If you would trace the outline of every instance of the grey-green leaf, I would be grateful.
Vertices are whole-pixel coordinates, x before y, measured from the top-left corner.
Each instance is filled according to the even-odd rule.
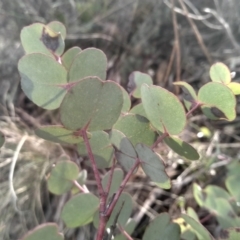
[[[172,222],[168,213],[162,213],[154,219],[148,226],[143,236],[143,240],[180,240],[180,228],[178,224]]]
[[[135,148],[137,152],[138,156],[139,160],[140,158],[142,168],[146,175],[161,188],[169,189],[171,186],[170,180],[168,176],[165,171],[165,166],[162,160],[158,154],[153,151],[153,150],[142,144],[137,144]]]
[[[133,114],[127,114],[125,115],[120,117],[113,127],[113,128],[118,130],[125,134],[127,138],[131,141],[134,146],[138,143],[143,143],[147,145],[147,146],[151,146],[155,141],[157,136],[155,132],[153,130],[150,124],[149,120],[142,116]]]
[[[87,77],[97,77],[101,79],[101,80],[105,80],[106,78],[107,64],[107,60],[106,56],[101,50],[94,48],[89,48],[80,52],[74,59],[69,71],[69,82],[74,82],[78,80],[80,80]]]
[[[61,214],[61,218],[62,218],[67,227],[72,228],[83,226],[91,222],[92,222],[94,214],[98,210],[99,206],[99,200],[97,197],[90,193],[81,193],[71,198],[64,206]]]
[[[34,54],[29,54],[21,58],[18,64],[18,69],[20,73],[21,77],[21,85],[23,90],[27,97],[37,105],[43,108],[51,110],[59,107],[67,91],[65,88],[65,84],[67,84],[67,73],[66,69],[53,58],[49,56],[39,53],[32,53]]]
[[[119,85],[114,82],[110,81],[102,81],[97,78],[90,77],[80,81],[74,85],[74,87],[69,90],[64,99],[60,108],[60,118],[62,123],[67,129],[74,130],[79,130],[87,127],[88,132],[89,131],[106,130],[111,128],[115,122],[116,122],[120,115],[123,103],[123,98],[122,91]]]
[[[186,118],[185,111],[182,104],[176,96],[170,92],[165,89],[158,86],[150,86],[143,84],[141,88],[141,93],[142,101],[147,117],[150,121],[153,126],[154,127],[161,132],[167,131],[171,135],[176,135],[180,133],[184,129],[186,122]],[[177,118],[177,124],[175,123]]]
[[[58,240],[64,240],[63,235],[64,234],[59,233],[57,224],[53,223],[45,223],[36,227],[32,230],[27,233],[21,240]]]
[[[115,155],[117,160],[123,167],[126,171],[128,171],[133,167],[135,163],[137,158],[137,154],[132,144],[126,136],[121,132],[117,130],[113,129],[110,134],[110,140],[115,149]]]
[[[187,159],[192,160],[198,160],[200,156],[199,155],[197,151],[189,144],[184,141],[183,141],[179,138],[174,136],[171,136],[164,138],[164,142],[175,152],[181,156]]]
[[[55,194],[60,195],[70,190],[73,185],[73,183],[72,181],[77,179],[79,172],[78,166],[73,162],[69,161],[61,161],[63,162],[58,162],[51,172],[51,174],[47,182],[49,191]]]
[[[49,126],[42,126],[35,130],[35,133],[37,136],[49,141],[57,143],[66,144],[74,144],[78,143],[83,142],[83,140],[80,133],[69,130],[60,125],[51,125]],[[90,133],[89,136],[90,138]]]

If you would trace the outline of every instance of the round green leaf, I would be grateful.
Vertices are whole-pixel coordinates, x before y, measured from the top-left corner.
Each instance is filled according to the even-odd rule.
[[[60,22],[56,21],[53,21],[47,24],[47,26],[55,32],[58,33],[60,33],[61,34],[63,39],[65,39],[67,34],[66,33],[66,29],[64,25]]]
[[[240,95],[240,83],[234,82],[232,82],[227,85],[230,89],[231,89],[235,96],[236,95]]]
[[[136,149],[138,156],[138,157],[141,161],[141,165],[143,170],[148,177],[160,187],[165,189],[169,189],[171,186],[170,180],[168,176],[165,171],[165,167],[163,162],[158,154],[156,154],[153,150],[142,144],[137,144],[135,149]]]
[[[198,160],[200,156],[199,155],[197,151],[189,144],[183,141],[179,138],[174,136],[170,136],[165,138],[164,137],[164,142],[175,152],[181,156],[187,159],[192,160]]]
[[[121,87],[123,94],[123,104],[122,111],[120,111],[124,113],[129,111],[131,106],[131,100],[129,95],[127,91],[122,87]]]
[[[58,63],[55,59],[46,55],[39,53],[32,53],[34,54],[29,54],[20,59],[18,65],[18,69],[20,73],[21,77],[21,85],[24,92],[27,96],[32,101],[39,106],[46,109],[55,109],[59,107],[66,93],[64,86],[67,82],[67,73],[64,67]]]
[[[132,144],[126,136],[121,132],[113,129],[110,134],[110,140],[115,149],[115,155],[117,160],[126,171],[128,171],[133,167],[135,163],[137,158],[137,154]]]
[[[24,49],[27,54],[32,53],[43,53],[50,56],[53,56],[53,52],[56,55],[60,56],[63,52],[65,47],[65,44],[62,35],[50,28],[50,27],[40,23],[37,23],[33,24],[23,28],[20,35],[21,41],[22,44]]]
[[[87,77],[98,77],[102,80],[106,80],[107,60],[106,56],[101,50],[93,48],[89,48],[80,52],[74,59],[69,71],[69,82],[74,82],[78,80],[80,80]]]
[[[238,174],[234,175],[232,175],[227,177],[226,182],[226,186],[231,195],[233,196],[236,202],[240,202],[240,193],[239,189],[240,175]]]
[[[43,126],[35,130],[35,134],[39,137],[52,142],[64,144],[68,143],[69,144],[74,144],[78,143],[83,142],[83,140],[81,136],[78,132],[74,132],[63,127],[63,126],[52,125],[50,126]],[[89,133],[89,137],[91,136]]]
[[[176,135],[180,133],[184,129],[186,122],[186,118],[185,111],[181,103],[176,96],[165,89],[158,86],[150,86],[143,84],[141,90],[142,102],[146,113],[149,120],[154,127],[161,132],[164,132],[164,127],[168,133],[172,135]]]
[[[143,236],[143,239],[141,240],[180,240],[180,228],[178,224],[172,222],[168,213],[162,213],[154,219],[148,226]]]
[[[111,166],[112,162],[113,151],[113,147],[112,147],[109,139],[109,135],[105,132],[101,131],[97,131],[95,132],[91,132],[91,137],[89,141],[92,151],[94,155],[95,160],[98,168],[106,168]],[[79,145],[78,143],[78,151],[80,155],[88,158],[88,153],[84,143],[80,143]]]
[[[221,230],[219,240],[239,240],[240,238],[240,228],[238,227],[234,228],[230,228]]]
[[[66,95],[64,99],[60,108],[60,118],[63,125],[68,129],[77,130],[87,127],[88,131],[93,131],[110,129],[117,120],[121,112],[123,101],[122,91],[120,87],[114,82],[110,81],[102,81],[96,78],[87,78],[74,85],[74,86]]]
[[[64,240],[63,235],[64,234],[59,233],[58,230],[58,226],[54,223],[46,223],[38,226],[32,230],[27,233],[21,240],[44,240]]]
[[[70,199],[64,206],[61,214],[61,218],[62,218],[67,227],[72,228],[83,226],[91,222],[92,222],[94,214],[98,210],[99,206],[99,200],[97,197],[90,193],[82,193],[80,194],[75,196]]]
[[[116,204],[108,221],[106,227],[108,227],[112,226],[115,222],[121,224],[119,225],[124,226],[130,217],[132,213],[133,206],[133,202],[131,197],[130,194],[126,193],[122,193],[119,198]],[[96,212],[94,216],[94,225],[97,229],[98,228],[99,222],[99,212]],[[117,217],[117,222],[116,220]]]
[[[222,83],[227,84],[231,82],[231,75],[230,71],[226,65],[220,62],[216,62],[218,63],[213,64],[210,69],[210,77],[213,82],[218,82]]]
[[[142,84],[146,83],[148,85],[152,85],[153,83],[152,78],[147,74],[138,71],[134,71],[129,77],[129,79],[128,88],[133,89],[132,94],[135,98],[141,98],[141,88]]]
[[[209,118],[214,120],[219,119],[225,119],[231,121],[235,119],[236,115],[235,106],[236,108],[236,101],[235,97],[233,93],[228,87],[223,84],[214,82],[213,82],[206,84],[200,88],[198,95],[198,98],[201,103],[203,103],[202,109],[205,115]]]
[[[74,47],[72,48],[71,48],[65,52],[61,58],[63,64],[67,70],[69,70],[71,66],[71,65],[75,58],[81,51],[82,50],[78,47]]]
[[[114,193],[116,193],[123,179],[124,174],[122,170],[118,168],[116,169],[114,169],[112,177],[112,179],[109,192],[108,195],[108,197],[112,197]],[[110,173],[111,175],[111,170],[107,172],[102,179],[102,185],[105,191],[107,190],[106,187],[107,189]]]
[[[197,100],[197,96],[195,91],[191,85],[190,85],[186,82],[181,81],[177,81],[172,84],[180,86],[183,92],[183,97],[184,103],[188,111],[189,110],[190,110],[192,106]]]
[[[2,147],[5,141],[5,138],[2,132],[0,132],[0,149]]]
[[[209,240],[214,240],[214,239],[208,231],[204,228],[202,224],[191,217],[185,214],[182,214],[181,216],[185,221],[185,222],[191,226],[200,238],[200,239]]]
[[[73,185],[72,181],[77,179],[79,172],[78,166],[73,162],[69,161],[61,161],[63,162],[58,162],[51,172],[51,174],[47,182],[49,191],[55,194],[60,195],[66,192],[71,189],[72,185]]]
[[[240,224],[240,220],[237,216],[237,214],[233,209],[231,205],[228,200],[221,198],[217,198],[215,199],[216,203],[215,208],[209,211],[214,212],[212,213],[216,214],[217,220],[222,228],[227,229],[225,228],[234,227],[238,227]]]
[[[147,118],[147,115],[146,114],[142,103],[140,103],[136,105],[130,110],[130,113],[136,114],[144,117]]]
[[[144,117],[139,115],[131,114],[126,114],[128,115],[121,116],[118,120],[113,127],[113,128],[118,130],[122,132],[132,143],[134,146],[138,143],[143,143],[147,145],[148,146],[150,146],[155,142],[156,138],[156,134],[153,130],[150,125],[150,122]]]

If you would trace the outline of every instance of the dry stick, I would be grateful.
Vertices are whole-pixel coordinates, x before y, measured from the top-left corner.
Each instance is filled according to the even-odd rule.
[[[97,167],[93,153],[89,142],[87,134],[86,129],[84,129],[81,131],[83,139],[85,143],[88,154],[93,170],[94,174],[97,184],[100,200],[100,221],[98,230],[97,235],[97,240],[102,240],[104,237],[106,224],[108,219],[103,213],[105,212],[106,205],[107,195],[104,191],[101,181],[100,175],[98,170]]]
[[[108,209],[106,209],[106,211],[105,216],[108,217],[110,216],[118,200],[128,181],[135,170],[139,165],[140,164],[140,160],[137,158],[135,163],[128,173],[127,174],[121,184],[116,194],[115,195],[113,200]]]
[[[182,0],[178,0],[184,12],[187,19],[188,19],[189,23],[191,26],[194,32],[198,42],[207,59],[210,65],[211,63],[212,65],[212,59],[205,45],[201,35],[193,20],[189,17],[189,13],[185,5]]]
[[[169,62],[167,68],[164,78],[163,83],[165,84],[167,81],[172,67],[175,54],[176,50],[176,46],[174,43],[172,50]]]
[[[88,193],[89,192],[88,189],[87,189],[83,187],[75,180],[74,179],[73,183],[80,191],[84,193]]]
[[[176,81],[180,81],[181,75],[181,56],[179,44],[179,37],[177,21],[176,14],[174,10],[174,0],[171,0],[172,6],[171,11],[172,9],[172,18],[174,30],[174,35],[175,41],[174,45],[175,45],[176,65]],[[177,95],[179,91],[179,87],[177,85],[176,90]]]

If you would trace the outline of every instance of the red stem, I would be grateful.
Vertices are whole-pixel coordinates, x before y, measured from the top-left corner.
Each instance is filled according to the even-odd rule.
[[[164,132],[156,141],[151,148],[153,149],[153,148],[157,147],[158,144],[162,141],[163,141],[164,138],[170,135],[166,132]]]
[[[135,170],[139,165],[140,164],[140,160],[137,158],[135,163],[128,173],[127,174],[121,184],[116,194],[115,195],[113,200],[109,207],[106,211],[105,216],[107,217],[111,216],[111,214],[121,194],[129,179]]]
[[[90,144],[88,138],[87,134],[86,129],[82,129],[84,130],[81,130],[83,139],[85,143],[88,154],[93,170],[94,175],[96,180],[100,201],[100,208],[99,206],[100,214],[100,221],[98,230],[97,235],[97,240],[102,240],[104,237],[105,229],[108,218],[105,215],[106,206],[107,194],[104,190],[102,185],[100,176],[95,160]]]
[[[186,117],[187,117],[198,108],[203,104],[198,102],[192,107],[194,108],[192,108],[186,113]]]
[[[111,186],[113,175],[115,167],[115,158],[114,158],[112,167],[111,167],[108,181],[105,192],[106,192],[108,195],[111,187]]]
[[[120,224],[118,224],[118,227],[122,234],[129,240],[133,240],[133,238],[124,230]]]

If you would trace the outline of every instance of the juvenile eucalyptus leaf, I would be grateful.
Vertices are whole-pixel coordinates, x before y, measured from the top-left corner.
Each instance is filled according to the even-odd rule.
[[[82,137],[80,133],[69,130],[60,125],[53,125],[49,126],[42,126],[39,128],[35,130],[35,134],[39,137],[52,142],[63,144],[74,144],[78,143],[83,142],[83,141]],[[91,135],[89,133],[89,139]]]
[[[134,146],[138,143],[143,143],[147,145],[147,146],[151,146],[155,141],[157,136],[156,135],[156,134],[151,127],[149,120],[142,116],[133,114],[127,114],[125,115],[120,117],[113,127],[113,128],[118,130],[120,131],[131,141]]]
[[[89,48],[82,51],[78,54],[76,56],[73,61],[69,70],[69,74],[68,78],[69,82],[75,82],[75,81],[83,79],[87,77],[97,77],[101,79],[101,80],[105,80],[106,78],[107,64],[107,60],[106,56],[101,50],[93,48]]]
[[[110,141],[109,136],[106,132],[102,131],[94,131],[96,132],[91,132],[91,137],[89,141],[94,157],[95,160],[98,168],[106,168],[111,166],[112,162],[113,151],[114,151]],[[78,144],[78,151],[80,155],[85,157],[88,158],[88,153],[84,142]]]
[[[238,174],[234,175],[232,175],[227,177],[226,182],[226,186],[228,190],[237,202],[240,202],[240,193],[239,189],[240,175]]]
[[[0,132],[0,149],[2,147],[5,141],[5,138],[2,132]]]
[[[154,219],[148,226],[143,236],[143,240],[180,240],[180,228],[178,224],[172,222],[168,213],[162,213]]]
[[[99,206],[99,200],[97,197],[90,193],[81,193],[71,198],[64,206],[61,214],[61,218],[62,218],[67,227],[72,228],[83,226],[88,224],[93,221],[93,217],[96,211],[98,210]]]
[[[212,213],[213,211],[216,216],[217,220],[221,227],[225,229],[227,228],[234,227],[239,227],[240,225],[240,218],[239,218],[229,202],[229,201],[223,198],[216,198],[215,200],[216,204],[214,209],[210,210]]]
[[[116,193],[118,189],[122,182],[124,175],[123,171],[121,169],[117,168],[113,171],[112,179],[109,192],[108,195],[108,197],[112,197],[114,193]],[[102,185],[105,191],[107,190],[107,186],[108,186],[109,179],[111,172],[111,170],[107,172],[102,179]]]
[[[147,117],[150,121],[153,126],[154,127],[161,132],[164,132],[164,128],[170,135],[176,135],[180,133],[184,129],[186,122],[186,118],[185,111],[182,104],[175,95],[171,93],[165,89],[158,86],[150,86],[143,84],[141,88],[141,93],[142,101]],[[177,123],[175,122],[177,118]]]
[[[47,26],[55,32],[58,33],[60,33],[63,39],[65,39],[67,34],[66,31],[66,29],[64,25],[60,22],[56,21],[53,21],[47,24]]]
[[[147,119],[148,119],[142,103],[140,103],[136,105],[130,110],[130,113],[136,114],[144,117]]]
[[[146,175],[154,182],[160,187],[165,189],[169,189],[171,186],[170,180],[168,176],[165,171],[165,166],[162,160],[159,155],[154,152],[153,150],[142,144],[137,144],[135,148],[137,152],[138,156],[139,160],[140,158],[142,168]]]
[[[128,87],[129,92],[132,92],[132,95],[136,98],[141,98],[141,88],[142,84],[147,83],[145,84],[152,85],[153,83],[152,78],[147,74],[138,71],[134,71],[134,72],[130,74],[129,78]]]
[[[181,156],[187,159],[192,160],[198,160],[200,156],[199,155],[197,151],[189,144],[183,141],[179,138],[174,136],[170,136],[165,138],[164,137],[164,142],[175,152]]]
[[[22,44],[24,49],[27,54],[34,53],[42,53],[51,56],[54,54],[59,56],[63,53],[65,46],[64,40],[62,35],[58,32],[56,32],[51,28],[51,24],[49,25],[50,26],[39,23],[35,23],[33,24],[23,28],[20,35],[21,41]],[[56,23],[55,26],[56,28]]]
[[[220,62],[216,62],[218,63],[213,64],[210,69],[210,77],[213,82],[218,82],[222,83],[227,84],[231,82],[231,75],[230,71],[226,65]]]
[[[236,105],[236,101],[235,97],[233,93],[228,87],[223,84],[215,82],[211,82],[211,83],[206,84],[202,87],[200,89],[198,93],[198,98],[201,103],[203,103],[202,109],[204,114],[209,118],[214,120],[219,119],[225,119],[229,121],[231,121],[235,119],[236,115],[236,111],[235,109]]]
[[[58,228],[57,224],[53,223],[45,223],[36,227],[32,230],[27,233],[21,240],[44,240],[64,240],[63,234],[58,232]]]
[[[73,185],[72,181],[77,179],[78,177],[79,171],[78,167],[74,162],[68,161],[61,161],[63,162],[58,162],[51,172],[51,174],[47,182],[49,191],[57,195],[60,195],[70,190]]]
[[[75,58],[82,50],[78,47],[75,47],[71,48],[64,53],[61,58],[63,64],[67,70],[69,70]]]
[[[240,228],[238,227],[234,228],[230,228],[221,230],[219,240],[239,240],[240,238]]]
[[[115,149],[115,155],[117,160],[126,171],[129,171],[134,165],[137,159],[137,154],[132,144],[126,136],[121,132],[117,130],[113,129],[110,133],[110,140]]]
[[[236,95],[240,95],[240,83],[234,82],[232,82],[227,85],[230,89],[231,89],[235,96]]]
[[[131,104],[131,100],[129,95],[127,91],[122,87],[121,87],[123,94],[123,104],[122,111],[120,112],[124,113],[128,112],[130,110]]]
[[[22,89],[29,99],[39,106],[43,108],[51,110],[59,107],[67,91],[64,87],[65,84],[67,84],[67,73],[66,69],[51,57],[40,53],[33,53],[25,56],[21,58],[18,64],[18,69],[20,73],[21,77],[21,85]]]
[[[197,103],[197,96],[195,91],[191,85],[186,82],[181,81],[177,81],[172,84],[180,86],[183,92],[183,97],[184,103],[188,111],[189,110],[190,110],[192,106],[196,101]]]
[[[74,130],[79,130],[87,127],[88,132],[89,131],[106,130],[111,128],[115,122],[116,122],[120,115],[123,103],[123,97],[121,88],[114,82],[110,81],[102,81],[97,78],[90,77],[76,83],[68,92],[62,102],[60,109],[60,118],[62,123],[67,129]]]
[[[204,228],[202,224],[191,217],[185,214],[182,214],[181,216],[186,222],[188,224],[193,228],[197,235],[199,240],[214,240],[214,239],[208,231]]]

